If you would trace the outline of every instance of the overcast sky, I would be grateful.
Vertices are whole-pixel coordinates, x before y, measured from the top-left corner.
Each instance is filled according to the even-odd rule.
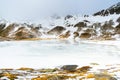
[[[118,0],[0,0],[0,18],[3,18],[7,20],[25,21],[36,21],[44,16],[44,17],[49,15],[56,14],[60,15],[75,14],[73,15],[79,14],[83,15],[84,14],[91,14],[102,9],[108,8],[109,7],[114,4],[115,4],[120,1]]]

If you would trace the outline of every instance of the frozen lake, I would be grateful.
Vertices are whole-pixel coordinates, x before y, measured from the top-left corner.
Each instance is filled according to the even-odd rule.
[[[114,45],[114,43],[110,42],[110,45],[108,41],[104,42],[100,42],[100,44],[99,44],[96,42],[81,41],[77,42],[65,40],[42,40],[40,41],[8,41],[0,42],[0,68],[17,68],[24,67],[41,68],[54,67],[62,65],[69,64],[85,65],[91,63],[108,64],[114,64],[119,63],[120,59],[120,46],[118,45]],[[117,41],[116,44],[118,43]]]

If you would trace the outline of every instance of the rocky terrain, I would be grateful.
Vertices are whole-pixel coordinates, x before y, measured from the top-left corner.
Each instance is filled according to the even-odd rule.
[[[120,65],[119,64],[113,65],[107,65],[103,66],[107,68],[101,68],[99,67],[100,65],[96,63],[92,63],[88,66],[84,66],[80,67],[77,65],[63,65],[63,66],[51,69],[50,68],[46,69],[40,69],[24,68],[24,67],[17,69],[0,69],[0,79],[3,80],[120,80],[120,76],[119,73],[120,69]]]
[[[1,41],[6,40],[16,40],[33,39],[37,38],[42,39],[53,39],[74,39],[79,38],[77,39],[94,40],[112,40],[119,39],[120,33],[120,16],[118,15],[112,15],[103,17],[101,16],[91,16],[87,17],[81,16],[76,16],[68,15],[64,18],[64,17],[59,18],[61,19],[53,19],[52,18],[53,22],[50,22],[48,21],[52,19],[46,20],[46,23],[42,24],[34,24],[22,23],[4,22],[1,21],[0,24],[0,39]]]
[[[1,41],[6,40],[21,40],[30,39],[34,40],[43,39],[74,39],[79,38],[77,39],[92,40],[115,40],[120,38],[120,2],[116,4],[107,9],[100,11],[94,14],[92,15],[94,16],[86,15],[82,16],[78,15],[68,15],[63,17],[59,16],[53,16],[39,22],[39,24],[24,23],[14,22],[10,22],[1,20],[0,23],[0,39]]]
[[[107,9],[105,9],[96,13],[92,15],[83,15],[85,16],[78,15],[74,15],[58,16],[50,17],[38,23],[26,23],[16,22],[12,22],[1,20],[0,21],[0,41],[27,40],[43,40],[60,39],[65,40],[63,39],[83,40],[120,40],[120,2],[116,4]],[[120,64],[115,64],[101,65],[96,63],[92,63],[90,64],[85,66],[71,65],[65,65],[53,68],[48,68],[36,69],[24,67],[18,69],[14,69],[10,68],[0,69],[0,80],[120,80]],[[119,52],[119,47],[116,47],[118,50],[112,53],[120,53]],[[16,48],[16,42],[14,47],[12,45],[11,49],[14,51],[15,46]],[[31,49],[36,48],[36,46],[32,44],[31,43],[32,47]],[[61,44],[58,49],[62,49]],[[102,52],[111,53],[108,51],[104,51]],[[37,47],[42,46],[39,42],[40,45],[37,45]],[[4,51],[9,48],[5,47]],[[113,48],[107,47],[105,48],[109,49]],[[88,48],[84,50],[86,51],[87,49],[91,49],[92,48]],[[24,49],[17,49],[20,50],[26,50]],[[1,48],[3,48],[3,45],[1,45]],[[35,50],[40,50],[39,48]],[[10,59],[10,56],[7,57]],[[4,45],[9,47],[8,45]],[[18,46],[19,48],[22,46]],[[113,55],[111,52],[112,56],[114,56]],[[120,54],[116,55],[119,56],[119,55]],[[10,54],[9,50],[8,51]],[[6,58],[6,53],[5,56]]]
[[[94,16],[100,15],[103,16],[107,16],[111,14],[120,14],[120,2],[118,2],[118,3],[112,6],[107,9],[104,9],[94,14]]]

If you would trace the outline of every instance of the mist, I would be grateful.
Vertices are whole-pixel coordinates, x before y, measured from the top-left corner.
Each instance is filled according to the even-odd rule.
[[[118,2],[118,0],[98,0],[100,1],[96,0],[0,0],[0,18],[5,19],[11,21],[38,21],[40,19],[56,14],[62,16],[69,14],[76,15],[81,14],[79,15],[88,14],[93,14],[95,12],[105,8],[109,7],[114,4]]]

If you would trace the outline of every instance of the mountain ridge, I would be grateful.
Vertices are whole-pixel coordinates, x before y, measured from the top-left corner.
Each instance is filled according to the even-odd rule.
[[[120,2],[118,2],[118,3],[113,5],[110,7],[106,9],[104,9],[100,11],[93,14],[95,16],[99,16],[97,15],[103,16],[107,16],[113,14],[120,14]]]

